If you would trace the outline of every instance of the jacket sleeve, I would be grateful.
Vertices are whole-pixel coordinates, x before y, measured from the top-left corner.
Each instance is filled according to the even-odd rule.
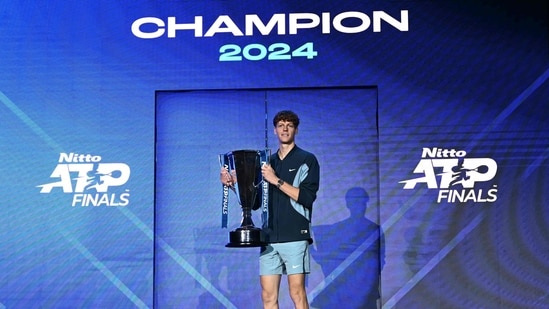
[[[299,194],[297,202],[307,208],[312,210],[313,202],[315,201],[319,187],[320,170],[318,161],[314,155],[310,154],[306,157],[304,164],[305,164],[307,168],[307,172],[303,180],[299,185]]]

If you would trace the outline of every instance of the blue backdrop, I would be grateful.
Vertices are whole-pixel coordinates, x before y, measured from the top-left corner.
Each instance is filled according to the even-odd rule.
[[[549,300],[549,259],[547,193],[548,182],[549,124],[546,119],[549,90],[549,22],[547,1],[298,1],[204,1],[14,1],[0,5],[0,150],[2,161],[0,224],[0,308],[132,308],[257,307],[260,303],[255,249],[226,249],[228,229],[220,229],[221,188],[217,180],[217,155],[238,148],[276,147],[269,121],[279,108],[294,108],[303,119],[297,144],[317,154],[321,165],[321,189],[313,214],[314,251],[312,273],[306,285],[313,308],[330,308],[330,300],[361,308],[374,301],[384,308],[544,308]],[[233,198],[229,223],[237,224],[239,214]],[[383,242],[371,240],[377,224],[383,232]],[[380,296],[366,292],[365,284],[376,286]],[[353,236],[345,244],[338,243],[341,234]],[[282,292],[281,303],[290,304],[287,294]]]

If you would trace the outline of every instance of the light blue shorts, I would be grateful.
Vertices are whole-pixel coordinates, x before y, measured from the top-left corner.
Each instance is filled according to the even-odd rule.
[[[306,274],[310,273],[310,260],[309,243],[307,240],[279,243],[273,243],[261,248],[260,259],[260,275],[280,275],[285,274],[289,275],[294,274]]]

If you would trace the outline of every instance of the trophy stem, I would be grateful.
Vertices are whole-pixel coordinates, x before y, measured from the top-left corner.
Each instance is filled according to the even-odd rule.
[[[242,216],[241,227],[254,227],[254,225],[252,217],[252,209],[250,208],[242,208]]]

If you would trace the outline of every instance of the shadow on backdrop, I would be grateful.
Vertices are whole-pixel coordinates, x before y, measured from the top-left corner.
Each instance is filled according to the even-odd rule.
[[[369,196],[366,190],[357,186],[348,190],[345,197],[346,205],[350,212],[350,217],[344,220],[331,225],[321,225],[313,227],[316,245],[312,251],[313,258],[320,265],[325,278],[325,287],[314,299],[310,305],[314,308],[340,308],[342,304],[346,308],[360,308],[364,309],[377,308],[380,297],[380,275],[385,263],[385,248],[383,232],[378,224],[366,218],[365,213],[368,206]]]

